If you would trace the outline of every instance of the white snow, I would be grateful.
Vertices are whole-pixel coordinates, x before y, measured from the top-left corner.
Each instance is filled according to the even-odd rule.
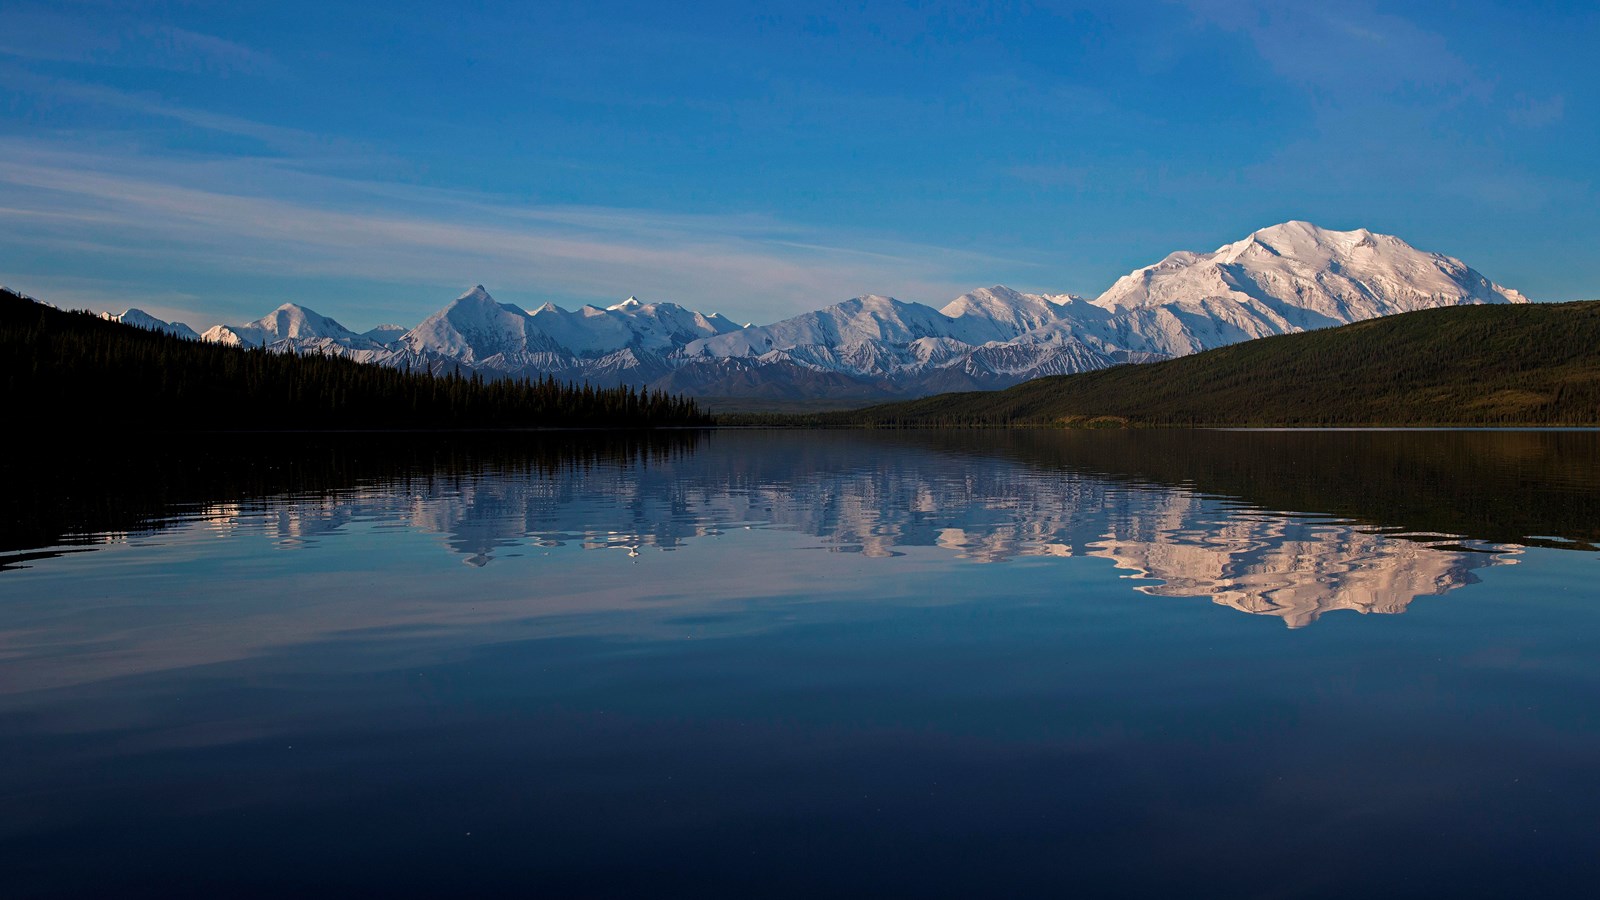
[[[1457,259],[1419,250],[1396,237],[1359,230],[1345,232],[1326,230],[1306,222],[1292,221],[1258,231],[1208,254],[1181,251],[1122,277],[1091,303],[1113,314],[1110,320],[1088,332],[1099,338],[1119,341],[1125,348],[1179,355],[1251,338],[1338,325],[1391,314],[1447,305],[1528,302],[1520,293],[1496,285]]]
[[[969,343],[1011,340],[1022,334],[1068,316],[1071,305],[1082,300],[1068,295],[1054,296],[1022,293],[1000,285],[961,295],[941,309],[941,313],[964,324],[963,337]]]
[[[758,356],[771,351],[814,345],[836,347],[868,341],[907,343],[925,337],[955,337],[960,329],[952,319],[934,308],[918,303],[906,303],[889,297],[867,295],[765,326],[749,327],[711,338],[692,342],[684,350],[690,356],[731,357]]]
[[[168,322],[155,317],[137,308],[130,308],[120,314],[101,313],[101,318],[149,330],[159,331],[193,340],[201,338],[190,326],[181,322]]]
[[[349,330],[335,320],[293,303],[285,303],[264,317],[244,325],[231,326],[223,325],[214,326],[200,336],[205,340],[234,346],[257,347],[282,345],[281,349],[301,351],[337,347],[353,350],[378,350],[379,342]]]
[[[391,344],[403,337],[409,330],[406,326],[394,324],[382,324],[364,332],[360,335],[379,344]]]
[[[674,351],[693,341],[736,331],[738,327],[719,315],[707,316],[669,302],[642,303],[634,296],[604,309],[588,305],[575,312],[569,312],[548,302],[532,315],[538,329],[568,351],[580,356],[604,355],[627,347],[659,353]]]
[[[853,378],[904,381],[947,371],[999,383],[1186,354],[1252,338],[1317,328],[1418,309],[1461,304],[1528,302],[1520,293],[1493,283],[1457,259],[1416,249],[1398,238],[1365,230],[1334,231],[1293,220],[1264,229],[1207,254],[1181,250],[1121,278],[1093,301],[1067,294],[1024,293],[999,285],[962,294],[941,308],[869,294],[763,326],[744,325],[667,302],[645,302],[634,296],[607,307],[585,306],[573,312],[548,302],[533,312],[495,301],[480,284],[410,330],[388,324],[359,335],[308,309],[288,303],[254,323],[210,328],[203,339],[242,345],[337,353],[388,365],[455,365],[491,373],[518,374],[560,373],[563,378],[611,378],[713,362],[745,372],[751,366],[787,365],[811,372],[836,372]]]
[[[562,349],[533,325],[533,317],[515,305],[497,303],[481,284],[459,297],[445,308],[429,317],[404,336],[401,347],[415,354],[436,355],[472,366],[498,356],[506,360],[516,360],[535,352],[558,352]]]

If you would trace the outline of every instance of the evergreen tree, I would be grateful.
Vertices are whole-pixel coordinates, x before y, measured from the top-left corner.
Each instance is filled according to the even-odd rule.
[[[366,364],[323,353],[300,355],[267,347],[244,349],[193,341],[100,319],[91,313],[61,311],[10,292],[0,292],[0,378],[12,417],[27,425],[62,422],[81,430],[215,430],[570,427],[621,428],[705,425],[710,421],[690,400],[675,398],[668,409],[642,404],[631,387],[607,388],[559,383],[553,377],[488,380],[476,371],[464,377],[458,363],[447,377],[413,372],[408,362],[399,369]]]

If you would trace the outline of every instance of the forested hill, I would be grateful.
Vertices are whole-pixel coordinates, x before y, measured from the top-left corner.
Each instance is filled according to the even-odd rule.
[[[1576,303],[1449,307],[1391,316],[1331,329],[1253,340],[1161,363],[1122,366],[1084,374],[1041,378],[1001,392],[949,394],[818,417],[820,424],[895,426],[1036,424],[1091,426],[1154,425],[1207,426],[1315,426],[1406,425],[1527,426],[1600,424],[1600,300]]]
[[[482,380],[476,377],[432,376],[334,358],[235,348],[187,340],[102,319],[92,313],[63,311],[0,289],[0,378],[12,428],[79,431],[372,429],[415,428],[648,427],[707,424],[708,420],[690,399],[628,388],[596,389],[547,381]]]

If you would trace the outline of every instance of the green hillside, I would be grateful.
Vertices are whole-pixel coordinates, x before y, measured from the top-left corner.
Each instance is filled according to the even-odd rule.
[[[598,389],[552,381],[485,380],[454,374],[434,376],[331,357],[229,347],[183,339],[106,320],[90,313],[62,311],[0,289],[0,381],[11,425],[35,436],[56,431],[115,433],[133,431],[261,431],[284,430],[579,427],[618,428],[700,425],[709,421],[690,399],[629,388]]]
[[[1399,315],[1326,330],[1255,340],[1161,363],[1124,366],[1083,374],[1038,379],[1005,391],[949,394],[820,417],[821,424],[892,426],[1044,424],[1076,426],[1125,426],[1600,425],[1600,300],[1574,303],[1451,307]]]

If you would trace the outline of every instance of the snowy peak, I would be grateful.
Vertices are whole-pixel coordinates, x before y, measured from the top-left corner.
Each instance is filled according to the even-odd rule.
[[[767,326],[749,327],[691,345],[684,350],[690,356],[733,357],[756,356],[808,347],[850,348],[869,343],[882,346],[871,352],[882,353],[889,347],[902,347],[924,340],[948,340],[971,346],[1012,339],[1069,315],[1073,306],[1084,302],[1069,295],[1024,294],[999,285],[965,294],[940,309],[871,293]],[[820,359],[817,353],[807,352],[807,359]]]
[[[1202,306],[1209,301],[1232,302],[1282,319],[1287,326],[1302,328],[1339,324],[1405,311],[1466,303],[1526,303],[1523,295],[1496,285],[1457,259],[1416,249],[1397,237],[1367,230],[1333,231],[1302,221],[1292,221],[1262,229],[1206,255],[1181,251],[1122,277],[1093,303],[1113,311],[1173,305]]]
[[[402,347],[407,351],[425,356],[443,356],[471,366],[494,359],[520,360],[530,353],[559,352],[560,348],[534,325],[532,316],[514,305],[497,303],[482,285],[477,285],[425,320],[405,336]]]
[[[746,328],[689,344],[684,350],[689,356],[730,357],[760,356],[772,352],[810,346],[834,348],[870,342],[903,345],[927,337],[955,337],[956,324],[937,309],[918,303],[906,303],[890,297],[869,294],[766,326]]]
[[[307,308],[291,303],[285,303],[266,317],[252,324],[260,327],[274,335],[278,339],[295,339],[300,340],[325,338],[340,339],[352,339],[361,337],[329,317],[323,316]]]
[[[863,401],[952,390],[994,389],[1033,378],[1173,357],[1260,337],[1331,326],[1408,310],[1472,303],[1523,303],[1526,297],[1491,282],[1459,260],[1418,249],[1398,238],[1364,229],[1336,231],[1292,220],[1257,231],[1208,253],[1178,251],[1124,276],[1093,301],[1065,294],[1028,293],[997,285],[965,293],[939,308],[870,293],[767,325],[742,327],[722,316],[632,296],[608,306],[587,305],[571,311],[547,302],[532,312],[496,300],[478,284],[412,329],[384,325],[359,336],[308,309],[288,303],[249,326],[217,326],[204,337],[240,345],[337,354],[385,365],[478,371],[488,376],[547,376],[602,385],[631,384],[708,396],[822,398]]]
[[[1362,229],[1335,232],[1304,221],[1291,221],[1256,231],[1211,253],[1174,252],[1156,264],[1129,272],[1091,303],[1111,316],[1098,327],[1075,327],[1076,338],[1136,352],[1179,355],[1263,336],[1334,326],[1407,311],[1463,304],[1528,302],[1520,293],[1496,285],[1457,259],[1419,250],[1399,238]]]
[[[1024,333],[1054,322],[1069,314],[1070,305],[1078,299],[1069,295],[1054,296],[1022,293],[1000,285],[963,294],[939,311],[962,326],[959,330],[965,340],[972,343],[1012,340]]]
[[[1243,240],[1219,248],[1215,255],[1221,263],[1232,264],[1253,258],[1259,259],[1276,258],[1294,260],[1304,265],[1319,267],[1335,264],[1344,256],[1366,252],[1382,252],[1379,247],[1387,247],[1394,253],[1419,253],[1412,247],[1397,237],[1375,234],[1364,228],[1346,232],[1328,230],[1303,221],[1290,221],[1254,232]]]
[[[235,346],[255,347],[270,346],[289,341],[289,349],[303,349],[333,345],[364,349],[376,349],[377,342],[349,330],[335,320],[293,303],[285,303],[264,317],[244,325],[231,326],[225,325],[214,326],[201,336],[204,340]]]
[[[477,317],[496,317],[505,312],[526,316],[526,312],[511,304],[502,304],[495,300],[481,284],[462,294],[434,315],[453,315],[464,318]]]
[[[137,308],[130,308],[120,314],[102,313],[100,318],[148,330],[157,331],[192,340],[201,338],[189,325],[179,322],[168,322],[155,317]]]
[[[631,296],[622,302],[605,308],[590,305],[571,312],[548,302],[531,315],[534,325],[558,345],[574,355],[592,357],[627,349],[657,353],[673,352],[691,342],[737,330],[737,326],[718,315],[707,316],[670,302],[643,302]]]
[[[380,344],[390,344],[400,339],[410,330],[404,326],[393,324],[382,324],[360,334],[361,336]]]
[[[737,326],[720,316],[706,316],[669,302],[645,303],[634,297],[605,308],[589,305],[570,311],[548,301],[530,313],[513,305],[498,303],[480,284],[410,331],[404,338],[403,352],[446,357],[470,364],[529,365],[535,360],[574,359],[598,359],[624,350],[657,354],[675,352],[692,341],[738,330]]]

